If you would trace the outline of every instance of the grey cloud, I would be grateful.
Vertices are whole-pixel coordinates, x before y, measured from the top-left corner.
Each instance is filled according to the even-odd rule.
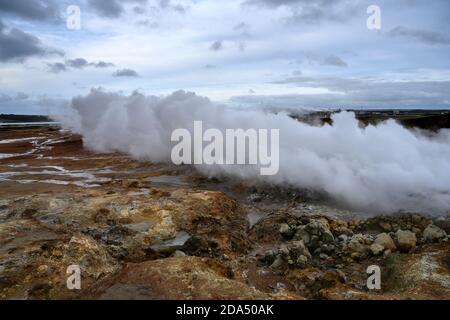
[[[89,0],[89,5],[101,16],[108,18],[119,18],[123,14],[125,10],[123,4],[126,3],[138,3],[143,4],[147,2],[147,0],[121,0],[123,1],[115,0]]]
[[[49,72],[54,73],[58,73],[67,71],[66,65],[64,63],[60,63],[58,62],[56,63],[47,63],[48,69],[49,67]]]
[[[240,51],[244,51],[246,49],[247,45],[246,41],[251,37],[250,32],[249,34],[250,29],[250,25],[244,22],[240,22],[240,23],[234,26],[232,29],[240,34],[236,37],[235,44]]]
[[[354,2],[348,2],[344,0],[319,0],[315,1],[305,0],[246,0],[243,5],[263,7],[276,9],[280,7],[288,7],[291,11],[291,15],[284,21],[294,24],[316,24],[325,21],[336,21],[343,22],[353,15],[353,13],[357,7],[363,5],[362,3],[357,4]]]
[[[217,67],[214,65],[210,64],[206,64],[204,67],[207,69],[214,69]]]
[[[335,55],[323,55],[315,53],[307,52],[301,52],[304,57],[310,64],[317,63],[321,65],[326,65],[340,67],[347,67],[348,65],[343,59]],[[296,62],[300,64],[303,61],[299,58]]]
[[[450,102],[448,99],[448,89],[450,86],[450,81],[405,81],[401,82],[382,80],[373,80],[354,78],[326,77],[317,78],[302,76],[296,77],[291,77],[272,83],[279,84],[288,84],[295,85],[299,87],[320,88],[325,88],[334,93],[323,94],[288,95],[263,97],[257,97],[253,96],[249,97],[244,96],[240,97],[235,97],[234,100],[248,103],[255,102],[284,106],[327,107],[360,108],[358,107],[381,108],[446,108],[450,107]]]
[[[92,65],[96,67],[97,68],[104,68],[113,67],[114,65],[113,63],[103,62],[105,61],[100,61],[96,63],[90,63],[90,65]]]
[[[78,69],[81,69],[85,67],[89,64],[87,60],[83,58],[76,58],[78,59],[67,60],[66,63],[67,66]]]
[[[138,21],[136,24],[140,26],[145,26],[150,28],[153,29],[159,28],[161,26],[158,23],[153,21],[149,19],[145,19],[145,20]]]
[[[6,27],[0,19],[0,62],[22,62],[26,59],[33,56],[41,56],[53,54],[63,55],[61,51],[49,48],[46,48],[38,38],[30,34],[16,28],[14,28],[7,30]]]
[[[237,45],[240,51],[244,51],[246,48],[246,43],[244,41],[241,41],[237,42]]]
[[[335,66],[344,67],[348,66],[347,63],[337,56],[331,55],[332,56],[327,56],[322,59],[320,63],[323,65],[328,65]]]
[[[250,29],[250,25],[244,22],[240,22],[242,23],[237,24],[233,29],[237,31],[248,32]]]
[[[103,68],[112,67],[115,65],[112,63],[110,63],[102,61],[96,62],[98,63],[92,62],[88,62],[86,59],[82,58],[75,58],[77,59],[68,60],[66,61],[66,65],[73,68],[80,69],[91,66],[98,68]]]
[[[113,76],[116,77],[137,77],[139,76],[137,72],[131,69],[120,69],[113,73]]]
[[[137,6],[133,8],[133,12],[136,14],[141,14],[141,15],[145,13],[146,11],[144,7]]]
[[[51,0],[0,0],[0,13],[12,15],[27,19],[36,20],[52,20],[60,18],[60,10],[57,1]]]
[[[179,4],[177,5],[172,6],[172,10],[179,12],[179,13],[184,14],[187,10],[187,8],[186,7]]]
[[[164,8],[168,8],[170,6],[170,2],[172,1],[168,0],[160,0],[159,2],[159,6],[164,9]]]
[[[46,96],[39,96],[31,97],[27,94],[23,92],[17,92],[16,95],[12,96],[5,94],[0,94],[0,113],[15,114],[54,114],[62,111],[64,104],[68,102],[63,99],[50,98]]]
[[[218,51],[222,49],[223,48],[222,41],[216,41],[212,43],[210,47],[210,50],[214,51]]]
[[[313,24],[322,22],[324,20],[328,20],[341,21],[344,19],[339,16],[335,14],[328,10],[324,10],[323,8],[312,5],[308,5],[310,6],[305,6],[300,9],[294,9],[292,16],[285,20],[289,23],[298,24]]]
[[[22,92],[18,92],[15,98],[15,100],[27,100],[29,97],[26,93]]]
[[[173,5],[171,1],[172,0],[160,0],[159,3],[159,7],[162,9],[170,9],[180,13],[183,14],[187,11],[187,7],[184,6],[180,4],[177,4]]]
[[[250,5],[261,6],[263,6],[277,8],[283,6],[289,6],[307,3],[312,1],[302,0],[248,0],[243,3]],[[334,0],[320,0],[321,5],[323,3],[329,3],[333,1]]]
[[[26,99],[18,100],[2,101],[0,97],[0,113],[23,114],[49,115],[60,114],[66,110],[67,100],[60,98],[53,98],[49,97],[45,96],[39,96]]]
[[[89,0],[89,3],[92,8],[101,16],[109,18],[116,18],[121,16],[123,12],[123,8],[121,4],[116,0]]]
[[[2,103],[9,102],[13,100],[9,95],[5,94],[0,94],[0,103]]]
[[[423,43],[433,45],[450,45],[450,36],[438,32],[422,30],[412,29],[400,26],[398,26],[389,31],[388,35],[391,37],[405,37],[415,39]]]
[[[340,91],[345,92],[362,90],[373,84],[377,83],[372,81],[362,79],[354,78],[328,77],[318,77],[296,76],[294,77],[289,77],[285,79],[277,81],[271,83],[278,84],[294,84],[300,87],[321,88],[327,88],[333,91]]]
[[[246,47],[246,42],[250,37],[251,39],[250,30],[250,25],[244,22],[242,22],[234,26],[233,30],[239,32],[239,36],[240,40],[236,42],[237,45],[240,51],[244,51]]]
[[[71,68],[76,69],[83,69],[87,67],[103,68],[112,67],[114,66],[114,64],[102,61],[96,62],[88,62],[86,59],[82,58],[75,58],[77,59],[72,59],[66,60],[63,64],[62,62],[54,63],[50,63],[48,64],[50,72],[55,73],[63,72],[67,71]]]

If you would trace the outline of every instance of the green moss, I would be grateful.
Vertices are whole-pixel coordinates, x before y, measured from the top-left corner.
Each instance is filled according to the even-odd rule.
[[[382,267],[382,285],[387,292],[401,292],[405,290],[410,289],[414,287],[414,283],[405,278],[404,274],[405,270],[401,267],[406,263],[404,256],[399,253],[394,253],[386,257],[384,267]]]

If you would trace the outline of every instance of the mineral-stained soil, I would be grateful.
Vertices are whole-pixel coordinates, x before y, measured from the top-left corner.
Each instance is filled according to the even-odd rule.
[[[338,208],[320,195],[305,191],[262,186],[251,183],[203,177],[190,167],[137,161],[120,154],[96,154],[84,149],[81,137],[54,127],[0,127],[0,299],[450,299],[450,216],[432,217],[425,212],[393,214],[375,216]],[[78,264],[81,271],[81,290],[67,289],[67,267]],[[367,289],[367,266],[378,265],[381,271],[381,290]]]

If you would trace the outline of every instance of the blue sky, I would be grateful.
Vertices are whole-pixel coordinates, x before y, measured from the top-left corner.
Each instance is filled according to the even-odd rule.
[[[269,107],[354,108],[450,108],[450,1],[442,0],[351,1],[345,0],[231,0],[227,1],[211,0],[83,0],[76,1],[0,0],[0,113],[59,113],[72,97],[86,94],[93,88],[130,93],[137,90],[147,94],[162,95],[181,89],[192,91],[218,102],[238,106],[252,105]],[[68,5],[77,5],[81,10],[81,30],[69,30],[66,25]],[[368,5],[377,5],[381,11],[381,30],[369,30],[366,25]]]

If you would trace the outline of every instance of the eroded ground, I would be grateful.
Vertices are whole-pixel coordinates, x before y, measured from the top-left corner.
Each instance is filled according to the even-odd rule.
[[[303,191],[256,186],[250,182],[242,183],[203,177],[187,166],[178,167],[132,160],[121,154],[94,154],[84,149],[80,137],[53,127],[0,128],[0,299],[408,299],[450,299],[450,217],[431,218],[424,213],[373,217],[337,208],[317,195]],[[369,290],[366,286],[366,268],[371,265],[379,265],[382,272],[381,290]],[[82,284],[81,290],[68,290],[66,268],[71,265],[80,265]]]

